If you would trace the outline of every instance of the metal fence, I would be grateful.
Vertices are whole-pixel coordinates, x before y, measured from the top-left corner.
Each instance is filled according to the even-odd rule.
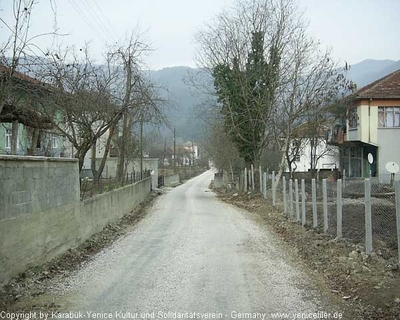
[[[121,181],[114,177],[101,177],[97,182],[92,179],[88,178],[82,178],[80,181],[80,193],[81,199],[86,199],[94,196],[100,194],[114,190],[143,180],[150,177],[150,170],[127,172],[124,177]]]
[[[157,187],[160,188],[163,186],[164,186],[164,175],[160,175],[159,177],[158,175]]]
[[[315,179],[305,180],[289,179],[285,177],[277,178],[274,172],[270,174],[250,168],[244,170],[241,175],[241,186],[239,190],[260,192],[266,200],[276,207],[280,209],[289,220],[322,233],[328,234],[335,238],[344,238],[349,241],[359,244],[367,254],[374,252],[379,256],[394,263],[400,262],[400,180],[385,184],[373,179],[345,180],[329,181],[325,179],[319,181]]]

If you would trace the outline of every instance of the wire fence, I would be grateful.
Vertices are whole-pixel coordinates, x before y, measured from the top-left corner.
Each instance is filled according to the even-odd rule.
[[[100,177],[98,181],[88,178],[84,178],[80,179],[80,194],[81,200],[89,198],[102,193],[109,192],[116,189],[144,180],[151,176],[150,170],[140,171],[128,172],[124,175],[123,179],[119,180],[115,177]]]
[[[325,179],[319,181],[315,179],[304,180],[290,179],[284,176],[278,178],[274,172],[268,173],[249,168],[240,173],[239,190],[246,192],[260,192],[267,201],[280,210],[289,220],[300,224],[308,228],[313,228],[317,231],[339,239],[343,238],[359,245],[368,254],[373,252],[384,259],[395,263],[400,262],[400,181],[394,181],[385,184],[373,179],[343,180],[332,181]]]

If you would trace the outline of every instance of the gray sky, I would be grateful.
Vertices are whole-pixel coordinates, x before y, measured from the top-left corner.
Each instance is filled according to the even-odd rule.
[[[90,41],[95,56],[99,61],[105,44],[124,39],[125,34],[139,25],[142,30],[147,31],[147,37],[154,51],[148,56],[147,65],[153,69],[179,65],[195,66],[194,58],[194,34],[206,22],[213,18],[222,8],[232,6],[235,0],[51,0],[40,0],[32,14],[32,35],[52,30],[54,19],[50,3],[56,4],[57,22],[60,32],[70,34],[58,40],[58,44],[82,46],[86,41]],[[300,8],[305,11],[305,17],[309,22],[310,35],[320,40],[323,45],[334,49],[334,59],[354,64],[367,58],[400,60],[400,47],[398,43],[400,0],[299,0]],[[12,14],[11,5],[12,0],[0,0],[1,17],[10,23]],[[35,41],[40,47],[46,49],[53,43],[50,37]],[[7,31],[3,25],[0,30],[0,43],[4,42]]]

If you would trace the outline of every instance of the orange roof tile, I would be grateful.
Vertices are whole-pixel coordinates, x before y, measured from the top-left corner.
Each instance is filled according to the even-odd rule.
[[[400,69],[360,89],[351,96],[356,99],[363,99],[367,98],[380,99],[395,99],[400,98]]]

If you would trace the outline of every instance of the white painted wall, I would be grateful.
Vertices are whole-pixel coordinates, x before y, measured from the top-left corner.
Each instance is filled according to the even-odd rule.
[[[317,148],[317,156],[322,155],[317,164],[317,169],[332,169],[339,168],[339,150],[336,146],[328,145],[323,139],[319,144]],[[300,160],[293,163],[291,168],[295,171],[300,172],[305,172],[311,169],[310,161],[311,159],[311,145],[309,140],[304,142],[304,148],[300,152]],[[288,167],[285,172],[289,172]]]

